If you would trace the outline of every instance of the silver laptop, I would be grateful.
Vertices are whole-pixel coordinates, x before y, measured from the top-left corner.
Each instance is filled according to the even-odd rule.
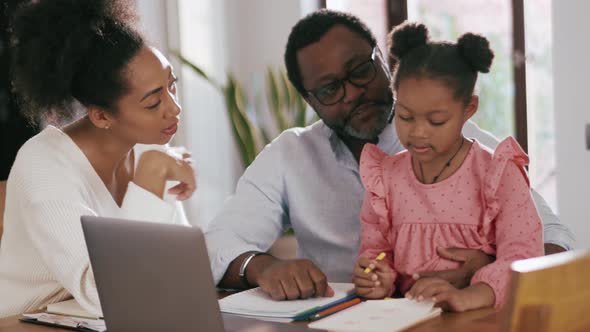
[[[203,331],[220,332],[224,331],[203,234],[199,228],[174,225],[87,216],[82,216],[81,221],[88,250],[95,277],[107,330],[111,332],[150,331]]]
[[[82,216],[82,225],[108,332],[163,331],[196,331],[219,332],[223,331],[242,332],[262,331],[269,332],[294,332],[309,331],[306,326],[263,321],[220,313],[215,286],[213,280],[203,234],[198,228],[174,225],[87,216]]]

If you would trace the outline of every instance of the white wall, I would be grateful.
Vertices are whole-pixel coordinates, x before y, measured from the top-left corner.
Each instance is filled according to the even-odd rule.
[[[168,53],[168,32],[166,12],[167,12],[166,4],[166,0],[141,0],[136,2],[136,6],[139,19],[139,28],[146,37],[148,43],[158,48],[164,53]]]
[[[227,45],[226,52],[228,63],[228,68],[234,73],[238,79],[246,82],[255,80],[260,74],[264,75],[267,65],[278,66],[283,64],[283,51],[291,28],[301,16],[301,7],[298,1],[254,0],[225,0],[226,31]]]
[[[557,183],[558,201],[562,221],[571,227],[577,239],[577,246],[585,248],[590,247],[590,151],[585,150],[585,124],[590,122],[590,111],[587,100],[590,72],[588,64],[588,58],[590,54],[590,43],[587,38],[587,34],[590,30],[590,21],[586,18],[590,10],[590,2],[584,0],[564,1],[553,0],[553,16],[554,102],[556,130],[557,162]]]

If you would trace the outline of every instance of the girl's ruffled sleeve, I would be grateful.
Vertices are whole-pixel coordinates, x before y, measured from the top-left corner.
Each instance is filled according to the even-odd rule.
[[[505,175],[507,168],[511,168],[511,171],[518,170],[528,189],[530,185],[528,177],[524,168],[529,162],[529,158],[512,136],[508,137],[497,146],[489,166],[484,183],[484,198],[486,207],[482,229],[483,234],[489,235],[493,230],[494,219],[498,214],[502,205],[498,196],[499,189],[503,186],[502,180]]]
[[[486,283],[492,288],[495,294],[495,305],[497,309],[504,304],[510,275],[510,265],[513,261],[543,255],[543,243],[542,224],[532,199],[527,175],[524,167],[528,162],[528,157],[513,138],[510,137],[500,143],[497,148],[490,163],[484,184],[484,198],[486,207],[482,232],[496,248],[496,261],[484,267],[477,272],[472,279],[471,284]]]
[[[366,190],[366,195],[365,197],[374,212],[376,217],[386,220],[388,215],[388,211],[386,195],[386,189],[383,176],[383,165],[387,155],[375,145],[371,144],[367,144],[363,150],[360,161],[360,172],[361,180]]]
[[[360,161],[360,172],[361,180],[366,189],[363,204],[361,210],[361,240],[359,257],[367,257],[373,259],[381,252],[385,252],[387,257],[383,260],[394,270],[392,245],[389,240],[389,235],[391,231],[391,227],[386,187],[383,176],[383,166],[386,159],[387,155],[376,146],[371,144],[366,144],[363,150]],[[391,288],[391,294],[394,290],[394,284]]]

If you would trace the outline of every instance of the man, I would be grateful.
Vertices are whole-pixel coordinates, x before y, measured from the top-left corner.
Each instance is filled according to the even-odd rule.
[[[242,288],[259,286],[277,300],[332,295],[326,281],[350,282],[359,244],[360,225],[359,214],[364,194],[359,175],[358,163],[364,143],[373,142],[390,155],[403,150],[391,121],[393,113],[393,97],[389,87],[390,79],[389,71],[372,34],[358,18],[344,13],[322,10],[305,17],[294,26],[286,46],[285,61],[290,80],[322,119],[309,127],[287,130],[264,149],[239,181],[235,195],[229,199],[221,212],[212,222],[206,235],[215,280],[221,287]],[[463,249],[442,249],[438,252],[443,257],[463,262],[458,270],[424,273],[416,277],[433,276],[443,277],[460,287],[468,286],[470,278],[477,269],[490,262],[490,258],[478,251]],[[544,224],[547,253],[571,249],[574,237],[559,221],[540,196],[533,194]],[[289,227],[293,228],[299,245],[298,260],[281,260],[263,253]],[[479,129],[474,123],[465,125],[465,135],[493,148],[497,140]]]

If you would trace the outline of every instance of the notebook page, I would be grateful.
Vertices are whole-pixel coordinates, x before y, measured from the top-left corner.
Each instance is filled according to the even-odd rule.
[[[104,320],[100,319],[88,319],[76,317],[57,315],[45,313],[40,313],[36,314],[23,314],[23,317],[46,323],[51,324],[62,327],[71,328],[83,328],[94,331],[99,332],[106,332],[106,326]]]
[[[320,320],[316,322],[309,324],[309,328],[324,329],[332,331],[349,332],[356,332],[365,331],[378,332],[385,331],[390,332],[404,329],[423,321],[440,315],[441,311],[439,308],[434,308],[432,302],[417,302],[406,299],[395,299],[391,300],[385,300],[367,301]]]
[[[47,306],[46,312],[53,314],[72,316],[87,318],[96,319],[101,318],[96,315],[90,313],[81,307],[75,299],[71,299],[66,301],[49,304]]]
[[[350,283],[329,283],[335,293],[333,297],[325,297],[311,298],[303,300],[295,300],[275,301],[268,295],[259,288],[256,288],[228,296],[219,301],[221,312],[244,315],[274,317],[281,317],[290,318],[306,310],[333,302],[343,298],[350,294],[354,289],[354,285]]]

